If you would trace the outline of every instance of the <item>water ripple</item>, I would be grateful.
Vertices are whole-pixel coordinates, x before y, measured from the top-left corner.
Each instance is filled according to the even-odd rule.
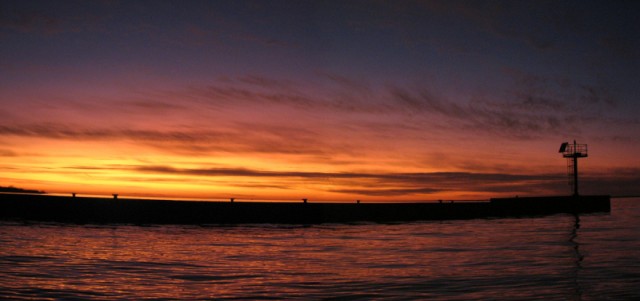
[[[542,218],[496,219],[395,224],[372,224],[299,226],[265,225],[221,226],[85,226],[54,224],[0,223],[0,300],[115,300],[142,299],[165,300],[297,299],[356,300],[384,299],[401,300],[430,299],[460,300],[583,299],[640,299],[636,286],[640,277],[640,200],[615,200],[612,215],[586,215],[577,220],[572,215],[558,215]]]

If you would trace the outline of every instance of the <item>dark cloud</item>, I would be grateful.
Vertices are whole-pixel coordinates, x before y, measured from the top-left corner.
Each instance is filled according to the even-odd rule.
[[[296,110],[312,116],[336,116],[329,126],[344,128],[349,124],[356,126],[362,123],[371,123],[368,116],[389,116],[395,119],[394,123],[382,125],[396,129],[408,126],[425,128],[460,129],[486,135],[519,139],[528,139],[556,135],[561,131],[579,133],[586,123],[596,128],[598,124],[624,124],[625,120],[612,117],[617,103],[615,98],[602,86],[578,83],[566,77],[551,77],[533,74],[507,67],[503,72],[512,82],[501,90],[464,99],[449,100],[436,90],[420,87],[405,87],[391,83],[375,92],[367,82],[342,75],[324,72],[317,74],[324,83],[325,91],[315,92],[308,90],[308,86],[294,80],[284,80],[262,75],[250,75],[233,78],[222,78],[218,81],[207,85],[193,85],[181,90],[148,92],[148,99],[164,98],[181,99],[180,103],[165,103],[148,100],[131,102],[129,106],[140,109],[177,110],[184,108],[205,108],[220,114],[227,112],[238,112],[249,107],[260,117],[291,116]]]
[[[417,194],[422,195],[426,194],[430,194],[445,191],[441,189],[425,188],[416,188],[414,189],[342,189],[330,190],[330,192],[334,192],[352,194],[360,195],[365,196],[378,196],[391,197],[398,196],[415,195]]]
[[[232,185],[235,187],[242,187],[252,189],[263,189],[261,188],[274,189],[287,190],[291,189],[291,187],[284,184],[277,185],[275,184],[267,184],[261,183],[247,182],[245,183],[233,183]]]
[[[49,124],[6,125],[0,125],[0,136],[13,136],[84,141],[130,140],[169,152],[197,154],[219,152],[247,153],[294,154],[321,155],[328,149],[336,149],[331,143],[318,138],[318,134],[311,130],[292,126],[282,126],[263,124],[240,123],[233,127],[223,130],[156,130],[109,128],[84,128],[80,126],[51,123]]]
[[[490,95],[471,97],[465,101],[452,101],[438,95],[425,88],[405,88],[394,86],[389,87],[389,98],[393,103],[389,109],[403,112],[408,115],[421,116],[425,119],[436,117],[448,127],[467,130],[497,136],[520,139],[538,138],[556,134],[561,130],[578,132],[587,125],[623,125],[629,121],[609,116],[617,104],[604,87],[584,84],[576,84],[567,79],[545,77],[510,69],[504,72],[513,80],[511,86]]]
[[[334,192],[354,194],[369,196],[391,196],[425,194],[430,194],[447,191],[508,192],[530,192],[551,191],[558,186],[558,182],[564,182],[565,176],[549,174],[534,175],[473,173],[455,172],[420,173],[382,173],[324,172],[280,171],[267,171],[244,168],[176,168],[168,166],[134,166],[130,168],[138,172],[177,175],[185,175],[211,177],[239,177],[283,179],[287,182],[316,183],[314,184],[331,183],[334,188],[328,189],[327,192]]]
[[[264,90],[255,90],[242,85],[232,84],[214,84],[206,86],[193,86],[184,91],[171,92],[176,95],[187,95],[209,105],[221,108],[245,105],[247,104],[270,105],[278,105],[301,109],[306,109],[316,107],[319,103],[312,98],[301,91],[286,89],[275,89],[272,82],[267,83],[266,79],[251,79],[254,86],[258,81]]]
[[[133,169],[146,172],[185,174],[208,176],[274,177],[283,178],[332,179],[372,179],[380,181],[390,181],[391,184],[395,181],[406,183],[423,183],[433,181],[444,181],[455,184],[480,180],[491,182],[506,182],[536,180],[553,180],[557,179],[557,175],[529,175],[486,173],[446,172],[422,173],[390,173],[384,174],[348,172],[341,173],[319,172],[272,171],[265,171],[242,168],[216,168],[194,169],[181,169],[168,166],[140,166]]]
[[[511,79],[511,84],[504,89],[484,96],[452,101],[428,89],[418,87],[408,88],[390,84],[380,93],[375,93],[367,83],[342,75],[327,73],[320,73],[321,78],[328,80],[329,90],[320,94],[311,94],[294,81],[284,81],[262,76],[249,76],[238,79],[227,79],[225,83],[212,84],[207,86],[191,87],[188,91],[180,92],[209,105],[232,109],[243,105],[276,106],[326,114],[362,114],[408,116],[423,123],[464,129],[486,134],[519,139],[537,138],[557,133],[560,128],[578,132],[582,124],[610,124],[612,118],[605,115],[616,107],[616,101],[603,86],[576,83],[565,77],[552,77],[537,75],[510,68],[503,73]],[[624,120],[616,119],[615,124],[622,124]]]
[[[150,97],[171,97],[204,105],[216,110],[233,110],[245,106],[253,106],[268,107],[270,112],[274,109],[289,109],[336,114],[363,113],[381,113],[388,112],[388,107],[379,101],[374,100],[373,93],[367,84],[347,77],[334,74],[319,73],[321,82],[324,79],[326,86],[324,91],[311,91],[308,84],[293,80],[283,80],[266,76],[250,75],[234,78],[224,77],[213,83],[205,85],[191,85],[182,89],[170,91],[157,91],[148,93]]]
[[[489,106],[485,103],[475,103],[459,104],[455,102],[449,102],[433,96],[427,91],[414,92],[399,88],[393,88],[390,96],[396,103],[396,109],[404,109],[410,114],[443,117],[442,121],[447,127],[468,130],[483,133],[521,139],[527,139],[540,136],[542,130],[549,130],[545,126],[545,119],[553,121],[550,117],[531,115],[525,112],[519,114],[504,107]]]
[[[229,137],[228,133],[210,131],[206,132],[157,131],[151,130],[111,129],[88,129],[77,126],[67,126],[59,124],[32,124],[22,126],[0,125],[0,135],[8,135],[28,137],[34,137],[56,139],[83,140],[132,139],[146,141],[164,141],[187,142],[195,142],[202,139],[213,140],[220,140]]]

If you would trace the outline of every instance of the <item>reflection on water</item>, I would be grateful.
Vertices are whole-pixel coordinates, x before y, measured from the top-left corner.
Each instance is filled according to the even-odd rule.
[[[437,299],[529,299],[533,298],[598,300],[603,298],[630,299],[640,297],[636,289],[640,276],[640,200],[614,200],[612,214],[583,216],[559,215],[542,218],[500,219],[393,224],[321,225],[306,227],[272,225],[226,226],[91,226],[2,223],[0,229],[0,299],[87,299],[100,300],[149,298],[164,299],[285,298],[316,299],[339,297],[347,300],[380,298]]]
[[[575,260],[575,271],[573,276],[574,278],[573,280],[575,289],[574,296],[576,300],[580,300],[582,296],[582,291],[580,287],[579,276],[580,270],[583,268],[581,263],[584,257],[580,252],[580,245],[576,240],[578,236],[578,230],[580,227],[580,217],[577,213],[574,216],[574,225],[570,235],[570,239],[569,240],[573,247]]]

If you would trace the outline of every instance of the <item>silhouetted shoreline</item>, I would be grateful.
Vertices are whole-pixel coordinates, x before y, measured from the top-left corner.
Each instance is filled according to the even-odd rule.
[[[9,220],[107,224],[112,223],[141,224],[238,224],[261,223],[304,224],[368,222],[402,222],[411,221],[536,216],[563,213],[577,213],[610,212],[610,196],[589,196],[571,197],[563,196],[541,197],[498,198],[487,201],[467,202],[446,201],[438,203],[325,203],[241,202],[213,202],[128,199],[124,198],[116,199],[43,195],[0,194],[0,219]]]
[[[44,194],[45,192],[43,191],[33,190],[18,188],[19,187],[7,186],[9,187],[0,186],[0,192],[5,193],[17,193],[36,194]]]

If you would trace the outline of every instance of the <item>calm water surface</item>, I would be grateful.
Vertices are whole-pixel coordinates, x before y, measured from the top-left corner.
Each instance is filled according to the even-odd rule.
[[[539,218],[491,219],[393,224],[321,225],[307,227],[274,225],[220,226],[137,226],[121,225],[103,226],[0,222],[0,300],[60,299],[107,300],[128,299],[182,300],[187,299],[338,299],[342,300],[397,299],[435,299],[458,300],[486,299],[625,300],[640,300],[640,199],[613,199],[611,214],[582,215],[578,219],[571,215],[557,215]]]

